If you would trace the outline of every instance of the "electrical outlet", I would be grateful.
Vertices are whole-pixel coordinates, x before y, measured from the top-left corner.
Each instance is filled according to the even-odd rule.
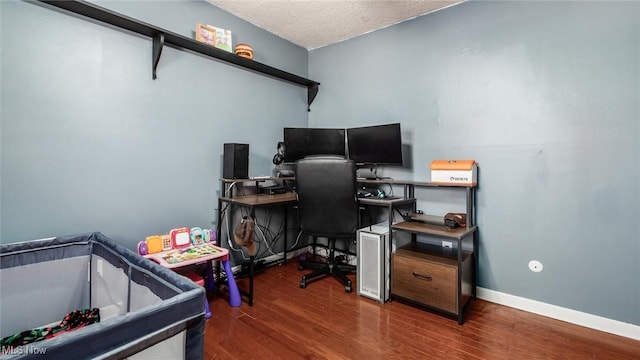
[[[452,242],[450,241],[442,241],[442,247],[447,248],[452,248]]]
[[[536,260],[531,260],[528,265],[529,269],[533,272],[540,272],[543,270],[543,266],[542,263]]]

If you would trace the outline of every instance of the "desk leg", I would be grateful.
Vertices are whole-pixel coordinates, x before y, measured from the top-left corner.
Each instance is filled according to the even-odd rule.
[[[254,264],[255,258],[254,256],[250,256],[250,261],[249,268],[250,266],[249,283],[249,295],[248,293],[249,301],[249,306],[253,306],[253,298],[254,278]]]
[[[239,290],[235,281],[232,270],[230,264],[228,260],[223,260],[222,262],[226,275],[228,284],[229,292],[229,298],[230,306],[237,307],[241,306],[242,301],[240,295]]]
[[[286,265],[287,261],[287,249],[288,243],[287,239],[288,227],[288,204],[284,204],[284,238],[283,236],[284,242],[284,251],[283,249],[284,257],[284,262]]]
[[[207,264],[207,270],[206,289],[212,293],[215,289],[215,283],[216,279],[214,277],[214,273],[212,261],[208,261]]]
[[[219,197],[218,200],[218,213],[217,220],[215,245],[221,247],[222,247],[222,238],[221,240],[222,232],[222,202]],[[220,279],[220,265],[218,262],[216,265],[215,277],[215,281]],[[224,192],[224,183],[222,188]]]

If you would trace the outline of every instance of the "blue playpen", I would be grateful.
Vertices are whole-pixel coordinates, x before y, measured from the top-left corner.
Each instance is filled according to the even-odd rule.
[[[100,321],[44,340],[19,346],[6,346],[1,349],[0,359],[201,359],[203,355],[205,318],[204,311],[205,292],[203,288],[183,277],[138,255],[100,233],[90,233],[78,235],[0,245],[0,339],[28,330],[44,328],[60,322],[65,315],[80,309],[99,309]]]

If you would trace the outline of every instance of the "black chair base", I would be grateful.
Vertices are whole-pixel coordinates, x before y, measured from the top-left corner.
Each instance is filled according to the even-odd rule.
[[[307,283],[324,277],[330,275],[340,281],[344,286],[346,293],[351,293],[353,289],[351,280],[345,274],[356,271],[356,266],[345,264],[335,264],[333,257],[329,263],[320,263],[304,261],[301,261],[298,267],[299,270],[303,270],[305,267],[317,269],[316,270],[301,277],[300,288],[306,288]]]
[[[343,267],[344,265],[337,265],[327,265],[311,273],[304,275],[301,280],[300,284],[300,288],[305,288],[307,283],[321,278],[327,275],[332,275],[341,282],[344,286],[345,292],[350,293],[352,292],[352,282],[347,277],[343,271]],[[344,269],[344,270],[352,272],[356,270],[355,267],[348,265],[353,269]]]

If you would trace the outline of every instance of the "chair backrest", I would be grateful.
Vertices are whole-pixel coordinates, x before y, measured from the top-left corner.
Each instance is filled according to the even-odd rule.
[[[359,221],[356,181],[356,167],[354,162],[337,156],[313,156],[299,160],[296,165],[296,185],[298,200],[298,211],[300,227],[304,233],[314,236],[334,238],[354,237]]]

